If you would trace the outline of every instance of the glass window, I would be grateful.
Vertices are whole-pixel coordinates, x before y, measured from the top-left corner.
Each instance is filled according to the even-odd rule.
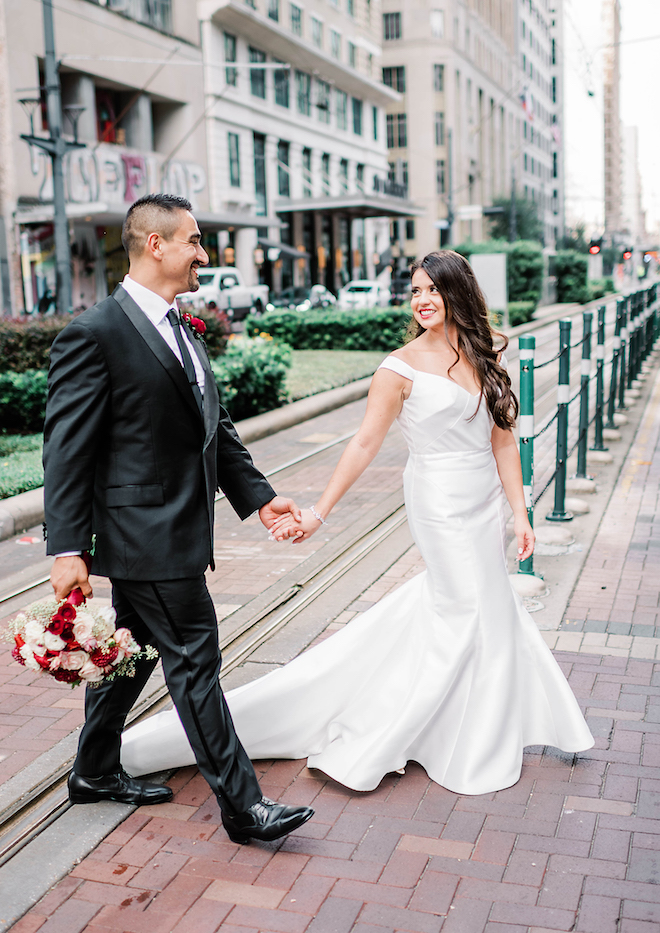
[[[372,108],[373,130],[373,137],[374,141],[377,141],[379,137],[379,112],[377,106],[373,105]]]
[[[347,11],[350,16],[353,17],[355,16],[355,0],[346,0]]]
[[[444,194],[446,191],[446,180],[445,159],[440,160],[436,160],[436,188],[437,194]]]
[[[339,172],[340,186],[342,191],[348,191],[348,159],[340,159],[340,168]]]
[[[277,165],[278,171],[278,191],[280,196],[285,197],[290,197],[290,191],[289,153],[290,147],[289,143],[281,140],[278,142],[277,155],[278,161]]]
[[[430,23],[431,33],[433,38],[444,38],[444,11],[435,9],[430,11]]]
[[[311,76],[304,72],[296,71],[297,108],[299,113],[310,116],[311,111]]]
[[[312,37],[313,43],[316,47],[321,48],[323,44],[323,23],[317,17],[312,17]]]
[[[364,192],[365,170],[365,164],[358,164],[356,167],[356,184],[358,191]]]
[[[264,99],[266,96],[266,76],[265,69],[250,69],[250,79],[251,95]],[[260,50],[249,46],[249,58],[250,62],[263,64],[266,60],[266,54]]]
[[[352,99],[353,127],[353,132],[357,135],[362,135],[362,127],[363,103],[360,99],[354,97]]]
[[[383,36],[386,41],[396,40],[401,38],[401,12],[396,12],[394,13],[387,13],[383,14]]]
[[[331,51],[332,57],[336,59],[340,59],[341,55],[341,37],[340,33],[333,29],[331,31]]]
[[[434,64],[434,90],[440,92],[444,91],[444,64]]]
[[[302,35],[302,9],[298,6],[292,3],[290,5],[290,13],[291,29],[294,34],[300,36]]]
[[[395,148],[395,115],[391,114],[386,114],[386,140],[388,148]]]
[[[330,102],[331,88],[328,82],[318,79],[316,83],[317,91],[317,110],[319,120],[324,123],[329,123],[331,113]]]
[[[256,6],[255,0],[244,0],[244,1],[246,4],[247,5],[254,9]]]
[[[279,21],[279,0],[268,0],[268,17],[277,22]]]
[[[357,59],[357,50],[355,44],[349,40],[348,45],[348,62],[349,66],[355,68]]]
[[[395,67],[385,67],[382,69],[383,77],[383,83],[401,93],[405,93],[406,88],[405,79],[405,66],[397,66]]]
[[[328,196],[331,192],[330,163],[330,154],[324,152],[321,157],[322,181],[323,193]]]
[[[336,97],[336,102],[337,124],[338,129],[345,130],[348,128],[347,103],[348,98],[346,93],[338,89],[335,91]]]
[[[308,198],[312,197],[312,149],[305,147],[302,151],[302,168],[303,190],[303,197]]]
[[[290,104],[290,73],[289,69],[278,69],[274,71],[275,95],[275,102],[280,106],[289,108]]]
[[[254,133],[254,167],[256,206],[255,212],[259,216],[265,216],[267,212],[266,185],[265,156],[265,136],[262,134]]]
[[[239,137],[236,133],[229,132],[228,135],[229,174],[229,182],[231,187],[240,187],[241,183],[240,174]]]
[[[415,222],[412,218],[405,221],[405,235],[406,239],[410,240],[415,239]]]
[[[225,32],[224,37],[224,56],[226,62],[236,62],[236,57],[237,40],[235,36]],[[237,69],[232,67],[225,67],[225,79],[228,86],[236,86],[237,82]]]
[[[445,127],[444,112],[435,112],[435,142],[436,146],[444,145],[445,141]]]
[[[388,148],[404,147],[407,146],[407,122],[405,113],[388,114],[386,118],[387,134],[387,144]]]

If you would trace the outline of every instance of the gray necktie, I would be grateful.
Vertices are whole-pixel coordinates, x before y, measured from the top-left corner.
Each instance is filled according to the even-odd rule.
[[[174,335],[181,354],[184,371],[198,406],[201,414],[203,411],[203,397],[197,381],[195,369],[187,344],[181,332],[181,319],[175,310],[171,308],[167,314],[167,318],[173,329]]]

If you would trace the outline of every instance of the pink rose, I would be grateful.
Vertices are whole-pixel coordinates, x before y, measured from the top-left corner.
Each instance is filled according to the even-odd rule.
[[[104,675],[102,670],[98,667],[88,658],[79,670],[79,675],[82,680],[91,683],[97,683],[103,680]]]
[[[61,669],[79,671],[88,660],[87,654],[83,651],[64,651],[60,654],[59,661],[59,666]]]
[[[140,650],[129,629],[125,628],[120,628],[116,630],[114,637],[116,643],[124,658],[129,658]]]
[[[73,633],[77,642],[86,647],[93,635],[94,619],[89,613],[84,611],[78,613],[77,617],[73,625]]]

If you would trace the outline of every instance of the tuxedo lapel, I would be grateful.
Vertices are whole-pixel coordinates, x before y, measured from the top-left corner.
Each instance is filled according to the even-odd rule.
[[[214,376],[206,349],[201,339],[195,337],[186,323],[184,324],[192,344],[205,372],[204,413],[205,440],[204,449],[207,447],[217,430],[219,418],[219,399]]]
[[[120,306],[132,324],[173,380],[186,402],[199,418],[199,409],[187,380],[184,370],[179,361],[160,334],[125,289],[118,285],[111,296]]]

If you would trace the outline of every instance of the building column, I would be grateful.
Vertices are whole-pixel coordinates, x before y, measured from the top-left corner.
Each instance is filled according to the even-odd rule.
[[[153,148],[153,122],[150,96],[142,93],[133,105],[122,118],[122,124],[125,129],[127,146],[145,153],[151,152]]]
[[[235,230],[235,265],[240,271],[246,285],[251,286],[258,284],[258,275],[254,260],[254,251],[257,245],[257,230],[254,228],[244,228]]]

